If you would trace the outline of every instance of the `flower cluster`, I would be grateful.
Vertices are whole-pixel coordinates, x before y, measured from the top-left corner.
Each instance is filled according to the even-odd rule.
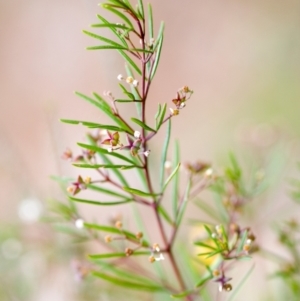
[[[174,116],[179,115],[179,110],[183,109],[186,105],[186,101],[190,98],[193,93],[193,91],[189,89],[189,87],[188,86],[184,86],[184,87],[178,90],[176,94],[176,99],[175,97],[172,101],[174,104],[176,108],[175,109],[171,108],[170,109],[171,115]]]
[[[138,80],[133,78],[132,76],[127,76],[125,79],[122,74],[119,74],[117,77],[119,81],[124,81],[124,79],[126,83],[132,85],[134,87],[138,87],[139,83],[139,81]]]

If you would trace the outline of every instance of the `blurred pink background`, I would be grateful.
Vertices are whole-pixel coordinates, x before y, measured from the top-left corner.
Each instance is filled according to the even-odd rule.
[[[261,152],[275,145],[282,154],[281,159],[295,169],[295,162],[300,161],[299,148],[300,124],[300,0],[211,1],[193,0],[188,1],[152,0],[157,31],[160,19],[166,22],[164,46],[159,69],[150,94],[148,116],[151,121],[159,103],[170,102],[179,88],[186,84],[195,92],[187,106],[173,122],[173,138],[180,138],[183,160],[203,160],[217,163],[222,162],[229,150],[236,150]],[[89,29],[89,24],[97,22],[96,13],[103,13],[96,0],[26,0],[0,0],[0,179],[1,183],[0,198],[0,221],[18,220],[17,209],[21,200],[28,197],[36,197],[42,200],[60,194],[57,184],[50,181],[48,176],[53,174],[66,175],[76,174],[71,166],[59,158],[66,147],[74,148],[77,141],[83,139],[85,132],[83,128],[59,123],[60,118],[88,120],[99,122],[106,118],[100,112],[74,95],[75,90],[89,95],[93,90],[100,94],[105,90],[117,91],[117,74],[124,73],[123,60],[112,51],[86,51],[85,47],[96,42],[81,33],[82,29]],[[154,156],[160,151],[154,144],[153,149]],[[282,188],[280,194],[284,195],[286,189]],[[275,208],[281,208],[280,202]]]

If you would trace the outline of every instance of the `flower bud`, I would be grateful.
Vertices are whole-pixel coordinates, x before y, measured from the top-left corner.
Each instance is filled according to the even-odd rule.
[[[129,256],[133,254],[133,250],[130,248],[126,248],[125,251],[126,256]]]
[[[123,226],[121,221],[116,221],[115,226],[116,228],[121,229],[122,227]]]
[[[111,235],[106,235],[105,238],[105,242],[108,243],[109,243],[113,240]]]

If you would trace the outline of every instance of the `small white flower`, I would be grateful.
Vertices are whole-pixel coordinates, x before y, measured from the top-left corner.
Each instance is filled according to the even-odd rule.
[[[110,147],[107,149],[109,153],[113,152],[113,148],[111,147]]]
[[[252,241],[251,239],[247,239],[246,242],[247,245],[249,245],[253,242]]]
[[[123,75],[121,74],[120,73],[117,77],[118,80],[121,81],[124,79]]]
[[[181,109],[185,107],[187,105],[185,104],[187,103],[183,102],[181,103],[179,108]]]
[[[205,172],[205,176],[207,177],[211,177],[213,174],[213,169],[211,168],[207,169]]]
[[[135,81],[134,79],[132,83],[134,87],[137,87],[139,83],[138,80],[135,79]]]
[[[141,133],[139,131],[135,131],[134,133],[134,137],[138,139],[141,137]]]
[[[170,161],[165,161],[164,166],[165,169],[170,169],[172,166],[172,162]]]
[[[79,229],[83,229],[84,227],[84,220],[80,218],[76,220],[75,223],[75,227]]]
[[[146,150],[148,151],[144,151],[143,153],[147,158],[150,154],[151,150]]]

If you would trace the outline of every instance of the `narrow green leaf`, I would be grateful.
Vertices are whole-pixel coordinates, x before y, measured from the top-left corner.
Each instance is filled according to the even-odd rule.
[[[113,201],[101,202],[92,200],[82,199],[77,198],[69,196],[69,199],[76,202],[85,203],[93,205],[105,206],[109,206],[123,204],[133,201],[132,199],[123,200]]]
[[[81,93],[77,92],[75,92],[75,94],[85,100],[86,100],[91,103],[95,105],[99,108],[106,114],[111,117],[114,116],[111,107],[101,96],[94,92],[93,91],[93,96],[95,96],[96,100],[92,99],[89,97]]]
[[[94,259],[102,259],[106,258],[121,257],[126,257],[126,253],[124,252],[120,252],[116,253],[109,253],[101,254],[89,255],[89,258]],[[147,255],[149,255],[150,252],[148,251],[134,251],[130,256]]]
[[[81,147],[94,151],[98,153],[101,153],[107,155],[112,156],[127,162],[133,165],[137,165],[135,166],[139,165],[134,161],[117,152],[108,152],[108,150],[94,145],[92,145],[81,143],[76,143]]]
[[[68,119],[60,119],[61,122],[69,124],[77,125],[81,124],[88,127],[97,127],[99,124],[91,122],[85,121],[74,120]]]
[[[160,114],[158,118],[158,123],[156,128],[157,132],[160,128],[164,120],[165,115],[167,106],[167,104],[165,103],[162,108]]]
[[[164,24],[162,21],[160,32],[160,37],[158,38],[157,45],[153,46],[156,48],[157,46],[155,60],[152,71],[150,77],[150,79],[154,79],[153,78],[156,72],[159,62],[161,54],[163,42],[163,36]]]
[[[109,39],[102,36],[100,36],[85,30],[83,30],[83,34],[84,32],[85,34],[94,38],[102,41],[115,46],[119,47],[123,49],[123,48],[127,49],[127,47],[125,47],[119,44],[114,41]]]
[[[83,123],[82,121],[74,120],[64,119],[60,119],[61,122],[69,124],[73,124],[77,125]]]
[[[121,103],[127,103],[138,102],[142,102],[140,100],[132,99],[116,99],[113,101]]]
[[[126,254],[124,252],[121,252],[117,253],[108,253],[100,254],[92,255],[88,255],[90,259],[104,259],[108,258],[121,257],[126,257]]]
[[[123,170],[127,169],[138,168],[142,168],[142,167],[134,165],[129,165],[111,164],[98,164],[80,163],[73,163],[73,166],[81,168],[100,169],[98,168],[116,169],[123,169]]]
[[[167,126],[167,131],[163,148],[162,153],[161,161],[160,174],[160,182],[161,190],[163,190],[164,184],[165,168],[165,164],[167,157],[168,149],[170,140],[171,132],[171,121],[169,118]]]
[[[214,256],[218,254],[223,252],[225,250],[221,249],[218,249],[220,250],[215,250],[217,251],[212,252],[209,254],[208,255],[206,258],[209,258]],[[201,255],[203,255],[202,253]]]
[[[85,235],[85,234],[80,231],[80,233],[76,228],[60,224],[55,224],[54,227],[55,231],[59,231],[59,232],[74,236],[78,238],[87,239],[89,238]]]
[[[221,229],[221,232],[224,239],[225,245],[226,243],[226,248],[228,248],[228,236],[226,231],[225,230],[224,226],[222,224],[220,225]]]
[[[167,212],[162,206],[163,205],[159,205],[157,209],[158,209],[158,213],[172,226],[174,225],[174,222],[173,221]]]
[[[106,9],[113,13],[122,19],[127,23],[129,27],[133,29],[134,27],[132,23],[128,17],[118,10],[108,5],[103,4],[102,6]]]
[[[142,75],[142,71],[140,69],[132,59],[122,50],[118,50],[118,51],[129,65],[140,75]]]
[[[94,92],[93,94],[96,98],[100,104],[102,111],[103,111],[113,120],[122,128],[128,133],[131,134],[133,134],[133,130],[121,119],[117,116],[115,114],[112,110],[111,108],[101,96]]]
[[[132,31],[132,28],[126,26],[126,25],[110,23],[107,23],[103,24],[94,24],[90,25],[93,27],[100,28],[112,28],[116,29],[116,28],[128,31]]]
[[[115,126],[109,125],[105,125],[91,122],[85,121],[74,120],[66,119],[61,119],[60,121],[64,123],[66,123],[76,125],[81,124],[90,128],[99,128],[108,130],[112,131],[123,132],[128,132],[128,131],[122,128]],[[130,132],[129,132],[130,134],[132,133]]]
[[[180,181],[179,183],[180,174],[181,173],[177,172],[174,177],[173,185],[172,190],[172,202],[173,214],[175,218],[178,209],[179,191]],[[173,166],[178,166],[176,165],[180,164],[180,151],[178,139],[177,141],[176,139],[175,143],[173,159]]]
[[[255,266],[255,264],[253,264],[251,268],[249,270],[241,280],[236,287],[230,296],[230,299],[229,297],[228,301],[232,301],[242,287],[245,282],[253,271]]]
[[[151,54],[154,52],[151,50],[139,48],[129,48],[130,51],[135,52],[139,52]]]
[[[140,120],[136,118],[132,118],[130,119],[141,127],[148,131],[156,132],[155,130],[150,127]]]
[[[173,171],[170,175],[165,182],[165,185],[164,183],[162,191],[164,192],[167,187],[169,183],[178,172],[181,164],[179,162]]]
[[[213,234],[210,228],[206,225],[204,225],[204,227],[206,231],[208,234],[209,238],[212,238],[212,234]]]
[[[174,298],[183,298],[188,296],[195,292],[194,290],[186,290],[186,291],[176,294],[172,294],[171,297]]]
[[[123,187],[123,190],[135,195],[144,196],[146,196],[151,197],[161,195],[158,193],[152,193],[146,192],[136,189],[128,187]]]
[[[134,100],[135,98],[135,96],[127,90],[124,86],[124,84],[123,86],[120,82],[119,85],[125,95],[127,95],[130,99]]]
[[[153,281],[134,272],[129,271],[127,270],[121,269],[119,265],[116,266],[114,262],[109,263],[111,262],[101,260],[93,259],[93,263],[99,265],[101,269],[101,271],[105,272],[108,271],[122,278],[127,279],[133,280],[137,282],[151,284],[155,284]]]
[[[178,211],[178,213],[176,219],[176,225],[179,226],[182,220],[182,218],[186,208],[189,196],[190,191],[192,184],[190,179],[187,184],[187,185],[184,196],[182,203]]]
[[[127,48],[122,46],[116,46],[110,45],[112,46],[106,45],[101,45],[97,46],[92,46],[85,48],[88,50],[109,50],[114,49],[123,50],[127,50]]]
[[[138,0],[138,5],[139,11],[141,15],[142,19],[144,19],[145,18],[144,13],[144,8],[143,1],[142,0]]]
[[[231,167],[227,168],[225,171],[226,174],[229,179],[236,182],[240,180],[241,180],[242,174],[241,168],[240,167],[234,154],[230,152],[229,157],[231,165]]]
[[[110,190],[99,186],[94,184],[86,184],[87,188],[92,190],[100,192],[104,194],[120,197],[126,199],[128,199],[128,194],[127,196],[123,194],[119,193],[114,190]]]
[[[149,30],[149,38],[152,39],[154,38],[153,21],[153,17],[152,6],[149,2],[148,7],[148,14]]]
[[[130,129],[127,129],[114,114],[109,104],[100,96],[96,93],[93,93],[93,94],[97,100],[95,100],[81,93],[77,92],[75,92],[75,94],[84,100],[89,102],[97,107],[108,116],[117,123],[123,128],[129,130],[130,132]]]
[[[209,245],[199,241],[200,242],[195,242],[194,244],[198,246],[204,247],[212,250],[215,250],[215,248]]]
[[[75,209],[61,202],[52,200],[48,202],[50,212],[53,212],[58,214],[61,216],[62,216],[68,220],[71,220],[72,218],[77,212]]]
[[[127,49],[128,47],[126,40],[117,32],[116,28],[112,27],[108,27],[118,38]],[[99,15],[96,16],[103,22],[103,23],[108,25],[109,24],[111,23],[108,21],[103,17]]]
[[[158,104],[158,109],[157,113],[156,113],[154,118],[155,118],[156,129],[158,129],[158,117],[160,116],[161,112],[161,104]]]
[[[127,10],[129,8],[124,1],[116,0],[108,0],[108,1],[113,3],[115,5],[119,7]],[[101,5],[108,5],[108,6],[111,4],[105,3]]]
[[[243,249],[244,244],[245,245],[248,235],[248,231],[246,230],[245,229],[240,240],[240,242],[237,249],[237,254],[241,253]]]
[[[131,12],[133,14],[137,17],[138,17],[138,16],[136,12],[132,6],[130,2],[131,1],[125,0],[123,0],[123,1],[127,7]]]
[[[120,230],[120,229],[110,226],[98,225],[99,224],[84,223],[84,227],[90,229],[101,231],[108,233],[116,234],[120,235],[120,234],[125,236],[129,239],[137,241],[139,241],[136,237],[136,235],[130,232],[123,229]],[[141,243],[143,247],[149,247],[150,244],[145,240],[142,240]]]
[[[154,44],[154,48],[155,50],[158,46],[160,40],[163,35],[164,31],[164,26],[165,26],[164,22],[161,22],[158,34]]]
[[[214,276],[210,275],[208,276],[207,276],[201,279],[195,286],[195,287],[199,287],[203,285],[209,280],[213,278],[213,277]]]
[[[163,35],[160,40],[160,43],[159,43],[157,48],[156,55],[154,63],[150,77],[151,81],[154,77],[160,60],[161,53],[163,42]]]
[[[152,285],[146,284],[137,283],[122,279],[115,277],[110,276],[106,274],[98,272],[92,272],[93,275],[97,277],[112,283],[115,285],[121,286],[126,288],[131,289],[146,291],[151,291],[149,292],[157,291],[161,291],[165,290],[163,287],[159,286]]]

